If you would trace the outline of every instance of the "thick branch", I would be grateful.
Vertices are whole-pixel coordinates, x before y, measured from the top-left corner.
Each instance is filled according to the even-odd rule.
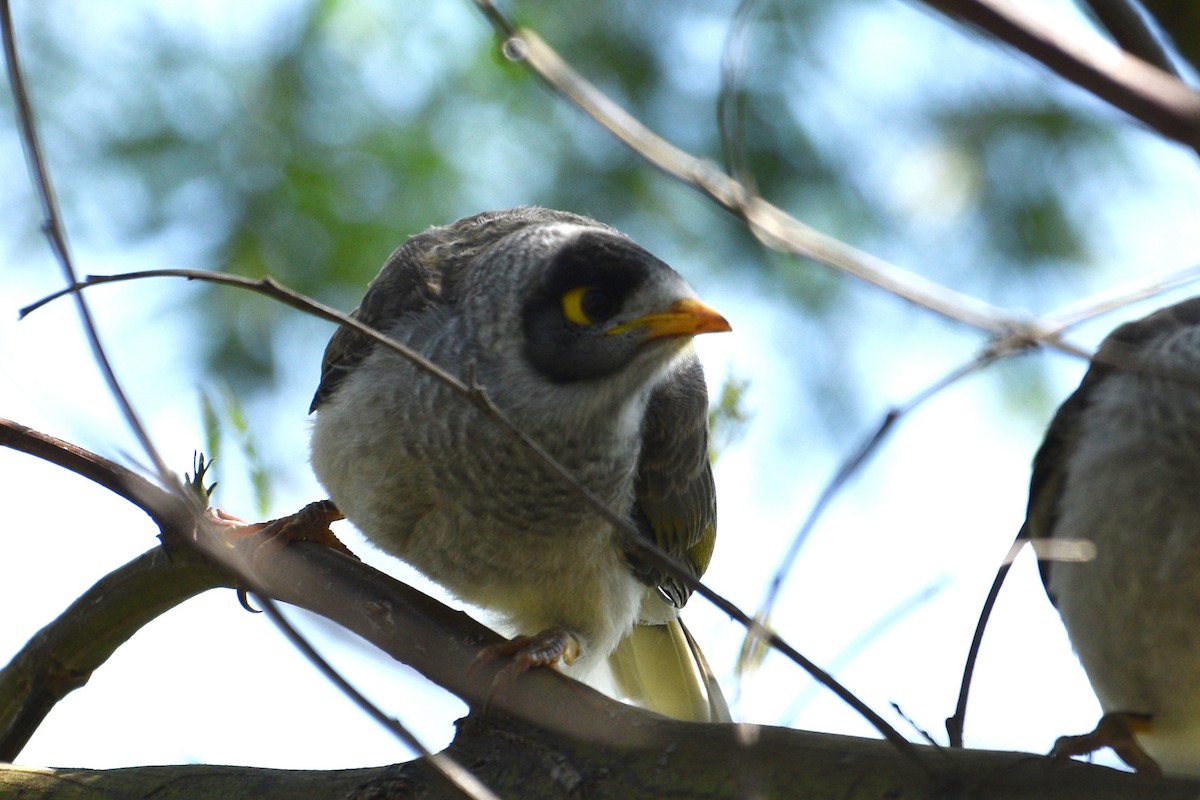
[[[94,671],[143,626],[180,603],[211,588],[233,585],[227,573],[192,550],[182,549],[169,553],[160,545],[104,577],[78,599],[66,611],[36,634],[0,673],[0,761],[13,761],[48,714],[61,699],[87,682]]]
[[[614,701],[551,670],[536,670],[514,678],[500,665],[476,665],[480,649],[501,639],[473,620],[343,554],[307,541],[282,547],[272,538],[235,536],[217,540],[238,573],[251,575],[261,591],[319,614],[356,633],[459,696],[487,717],[468,719],[448,754],[501,794],[516,797],[729,797],[762,796],[927,797],[1121,797],[1136,791],[1141,797],[1191,797],[1197,785],[1146,779],[1077,764],[1050,769],[1044,760],[1021,755],[915,748],[917,759],[885,742],[746,725],[701,725],[672,721]],[[348,773],[296,773],[203,766],[122,770],[106,772],[23,770],[0,771],[0,789],[30,797],[188,796],[365,797],[385,794],[460,797],[423,759],[394,769]],[[222,583],[214,567],[169,560],[158,547],[103,581],[77,605],[99,606],[98,614],[119,612],[125,591],[131,604],[112,629],[125,631],[129,620],[160,613],[190,591]],[[77,663],[99,663],[119,636],[97,643],[77,629],[61,632]],[[146,574],[164,575],[173,570],[178,588],[168,591],[156,580],[148,594],[138,583]],[[216,533],[238,533],[236,528],[217,528]],[[60,676],[68,684],[76,674]]]
[[[930,779],[881,741],[784,729],[674,723],[661,726],[652,740],[624,746],[567,737],[495,715],[483,719],[468,717],[447,753],[472,767],[476,775],[501,796],[531,800],[584,796],[593,800],[655,798],[710,800],[756,797],[786,798],[831,797],[859,800],[900,797],[917,800],[968,798],[975,800],[1192,800],[1200,789],[1196,782],[1145,778],[1100,767],[1076,763],[1058,764],[1027,754],[956,750],[936,754],[946,765],[940,776]],[[111,770],[0,770],[0,792],[37,800],[94,800],[121,797],[189,798],[193,800],[232,797],[362,800],[381,797],[462,798],[419,759],[402,765],[359,770],[310,772],[199,765]]]
[[[55,705],[72,691],[84,685],[94,671],[143,626],[166,611],[209,588],[233,585],[227,572],[189,548],[167,548],[160,545],[102,578],[57,618],[38,632],[0,673],[0,760],[13,760]],[[174,542],[184,541],[183,533],[191,529],[191,514],[185,502],[108,459],[10,420],[0,419],[0,445],[42,458],[102,485],[145,511],[162,533],[175,534]]]

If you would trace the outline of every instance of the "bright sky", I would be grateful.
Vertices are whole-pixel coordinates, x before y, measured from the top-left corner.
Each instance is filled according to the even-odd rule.
[[[885,449],[852,481],[808,540],[774,620],[784,637],[915,739],[915,733],[888,708],[892,701],[940,742],[955,701],[963,657],[994,569],[1022,521],[1030,460],[1041,438],[1040,422],[1012,413],[988,376],[962,381],[902,422]],[[261,616],[243,612],[231,592],[214,592],[188,603],[147,627],[51,715],[19,760],[26,765],[97,767],[192,762],[319,768],[367,766],[406,759],[408,752],[325,683]],[[734,279],[695,279],[699,294],[729,317],[735,332],[698,342],[713,385],[730,372],[750,382],[751,423],[744,438],[724,453],[717,467],[722,536],[706,582],[747,609],[755,608],[782,554],[829,476],[867,430],[833,441],[798,430],[797,422],[813,419],[789,372],[803,364],[804,338],[820,334],[793,311]],[[23,455],[0,450],[0,493],[7,508],[0,660],[6,659],[96,579],[155,544],[153,527],[140,513],[86,482]],[[1058,735],[1089,730],[1100,713],[1030,560],[1022,558],[1011,576],[989,631],[974,686],[967,736],[970,746],[1045,751]],[[17,323],[16,309],[56,287],[55,265],[47,255],[0,276],[0,414],[114,457],[142,461],[93,366],[69,303],[59,302]],[[178,302],[195,288],[164,282],[101,289],[89,295],[117,367],[163,455],[182,472],[202,442],[195,378],[186,359],[188,332],[174,325],[164,301]],[[1200,263],[1200,187],[1194,157],[1142,133],[1130,132],[1148,168],[1144,194],[1111,211],[1111,247],[1105,263],[1079,295],[1143,276]],[[979,340],[865,288],[850,294],[847,310],[880,332],[855,342],[843,366],[869,376],[865,407],[880,417],[971,356]],[[732,672],[742,632],[698,599],[684,615],[723,678],[740,719],[870,736],[867,724],[777,656],[736,693]],[[303,628],[354,683],[436,749],[446,742],[463,705],[325,624],[308,622]],[[297,366],[278,390],[270,417],[251,408],[252,422],[266,432],[273,463],[300,464],[306,460],[307,408],[329,326],[298,321],[286,361]],[[79,252],[83,271],[100,273],[165,263],[163,254],[95,246]],[[838,654],[890,612],[930,586],[938,591],[842,664]],[[322,494],[311,474],[301,468],[296,482],[276,487],[271,515],[285,514]],[[219,504],[236,512],[251,505],[236,453],[223,460]],[[374,552],[348,527],[344,538],[367,560],[403,579],[415,579],[403,565]],[[1056,398],[1067,396],[1084,366],[1059,356],[1034,356],[1053,360]],[[0,141],[0,175],[21,175],[17,143],[7,134]],[[1080,331],[1078,343],[1092,345],[1120,319],[1116,315]],[[1124,319],[1150,310],[1144,304],[1119,316]],[[1007,366],[1006,380],[1020,380],[1021,371]]]

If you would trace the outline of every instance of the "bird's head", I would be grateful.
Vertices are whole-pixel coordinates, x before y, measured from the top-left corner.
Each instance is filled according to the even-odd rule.
[[[731,330],[725,318],[700,300],[676,271],[627,238],[606,228],[559,224],[526,231],[521,236],[528,258],[510,261],[511,275],[519,284],[520,326],[523,354],[531,366],[546,379],[558,384],[607,378],[620,373],[652,375],[661,370],[698,334]]]

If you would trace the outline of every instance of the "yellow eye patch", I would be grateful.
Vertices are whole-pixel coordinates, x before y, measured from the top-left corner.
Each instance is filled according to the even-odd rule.
[[[563,315],[569,322],[579,325],[591,325],[595,323],[585,311],[583,307],[584,296],[594,287],[576,287],[563,294],[561,301]]]

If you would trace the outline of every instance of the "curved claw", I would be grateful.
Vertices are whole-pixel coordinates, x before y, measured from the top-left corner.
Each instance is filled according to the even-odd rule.
[[[248,612],[256,614],[262,613],[262,610],[254,607],[249,603],[248,594],[247,590],[243,588],[238,588],[236,591],[238,601],[242,608]]]

